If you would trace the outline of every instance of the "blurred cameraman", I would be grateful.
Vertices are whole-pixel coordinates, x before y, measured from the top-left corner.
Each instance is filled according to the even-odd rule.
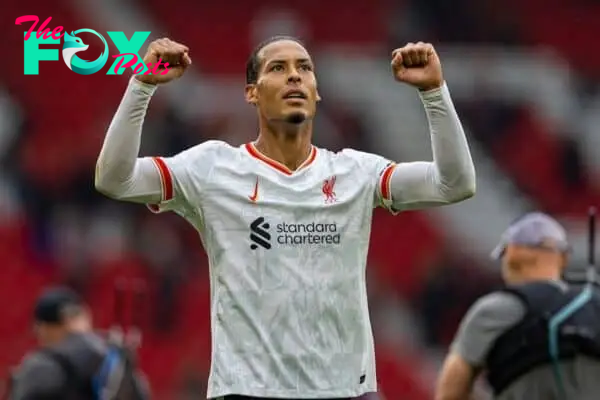
[[[470,309],[463,320],[442,369],[436,392],[436,400],[460,400],[468,398],[475,380],[484,372],[496,400],[526,399],[531,400],[599,400],[600,351],[600,292],[596,288],[573,285],[561,278],[568,263],[568,257],[571,250],[564,227],[549,215],[536,212],[526,215],[513,222],[492,254],[493,258],[501,261],[503,278],[506,286],[479,299]]]
[[[27,355],[12,378],[10,400],[144,400],[149,399],[149,390],[140,373],[136,371],[132,358],[132,354],[120,338],[107,339],[93,332],[92,319],[88,308],[76,293],[66,288],[51,288],[42,294],[38,300],[34,310],[35,332],[40,345],[39,349]]]

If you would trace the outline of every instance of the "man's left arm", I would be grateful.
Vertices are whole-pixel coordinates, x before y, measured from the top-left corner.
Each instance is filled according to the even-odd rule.
[[[382,188],[387,184],[391,202],[392,208],[399,211],[439,206],[455,203],[470,198],[475,194],[476,186],[476,174],[465,134],[451,99],[448,88],[444,82],[441,88],[419,93],[426,111],[429,125],[433,158],[433,162],[408,162],[389,166],[390,172],[385,171],[383,177],[388,173],[388,182],[382,181]]]
[[[398,49],[393,53],[392,68],[395,79],[419,89],[419,94],[427,115],[433,156],[433,162],[409,162],[389,165],[382,173],[380,184],[380,195],[387,208],[398,211],[431,207],[455,203],[472,197],[476,190],[476,174],[465,133],[452,101],[447,85],[443,78],[440,60],[431,44],[417,43]]]

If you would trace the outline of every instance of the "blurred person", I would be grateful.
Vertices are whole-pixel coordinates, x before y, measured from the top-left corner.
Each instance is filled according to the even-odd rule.
[[[256,109],[259,125],[258,139],[235,148],[223,141],[209,140],[171,157],[138,157],[143,122],[151,98],[158,86],[180,77],[191,63],[188,47],[165,38],[152,42],[144,58],[145,63],[169,62],[169,67],[156,74],[133,76],[108,130],[97,164],[96,188],[113,199],[146,204],[155,212],[174,211],[197,228],[210,260],[213,354],[208,382],[208,397],[232,400],[249,398],[270,399],[349,399],[377,391],[373,337],[367,302],[365,272],[373,208],[380,206],[395,214],[401,211],[447,205],[463,201],[475,194],[475,172],[468,144],[442,74],[441,63],[432,45],[413,42],[392,52],[391,68],[395,79],[413,86],[422,100],[429,123],[433,152],[433,162],[395,163],[381,156],[349,149],[336,153],[312,145],[313,121],[320,98],[313,60],[299,39],[277,36],[258,45],[246,63],[246,101]]]
[[[75,292],[67,288],[59,287],[49,289],[40,296],[34,310],[34,330],[40,346],[38,350],[28,354],[12,378],[10,400],[86,400],[90,399],[115,400],[140,400],[149,398],[149,392],[142,375],[136,372],[126,349],[115,346],[104,338],[93,332],[92,321],[89,309]]]
[[[501,259],[503,279],[507,285],[504,289],[488,294],[477,301],[470,309],[463,320],[442,368],[436,392],[436,400],[451,400],[468,399],[474,382],[480,373],[485,371],[496,400],[515,400],[519,399],[538,400],[570,399],[589,400],[598,398],[600,369],[600,295],[596,290],[591,300],[572,314],[565,314],[582,290],[582,286],[568,285],[561,277],[568,261],[569,246],[564,228],[554,219],[544,213],[529,213],[513,223],[504,234],[501,242],[491,255],[496,259]],[[567,318],[555,337],[549,326],[561,318]],[[557,338],[557,359],[552,359],[550,350],[553,338]]]

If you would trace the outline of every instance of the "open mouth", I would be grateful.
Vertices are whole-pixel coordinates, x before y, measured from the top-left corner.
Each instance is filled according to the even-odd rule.
[[[283,97],[285,99],[295,99],[306,100],[307,98],[306,94],[299,90],[294,90],[286,93]]]

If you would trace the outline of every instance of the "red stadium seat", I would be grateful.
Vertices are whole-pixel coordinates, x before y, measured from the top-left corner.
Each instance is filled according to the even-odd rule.
[[[387,36],[385,25],[381,23],[388,10],[389,2],[385,0],[366,2],[358,2],[351,6],[347,1],[336,0],[324,2],[320,1],[301,1],[295,0],[284,3],[273,0],[266,0],[259,3],[240,0],[226,3],[185,0],[178,7],[164,8],[159,0],[150,0],[148,11],[154,13],[172,38],[183,42],[190,47],[192,56],[206,73],[244,76],[246,60],[255,43],[252,39],[252,22],[254,18],[260,16],[262,11],[293,10],[293,16],[306,25],[312,45],[327,44],[380,44],[386,40]]]

